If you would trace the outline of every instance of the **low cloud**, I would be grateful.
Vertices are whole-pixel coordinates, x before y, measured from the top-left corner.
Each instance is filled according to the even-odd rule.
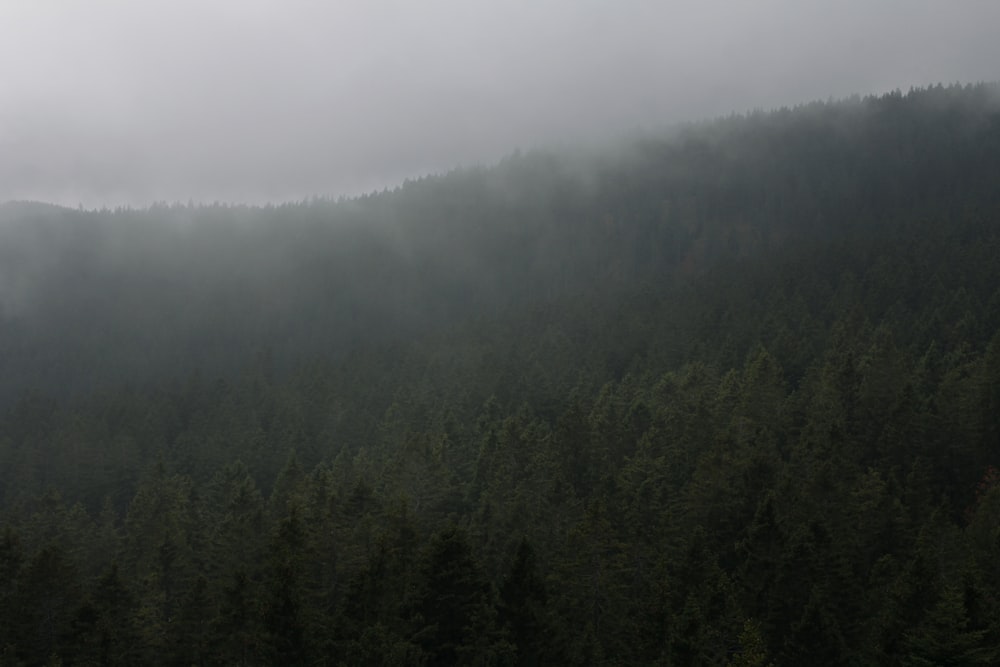
[[[476,2],[225,2],[23,1],[0,8],[0,199],[35,199],[75,206],[143,205],[155,201],[280,201],[318,195],[352,194],[388,186],[405,178],[458,165],[490,162],[517,148],[606,140],[618,133],[729,112],[908,86],[998,79],[1000,3],[896,0],[873,4],[852,0],[822,7],[782,0],[755,2]]]

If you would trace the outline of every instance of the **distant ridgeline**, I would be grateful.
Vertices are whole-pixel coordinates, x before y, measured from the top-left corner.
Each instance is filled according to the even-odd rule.
[[[1000,664],[1000,198],[1000,85],[931,88],[743,115],[685,126],[600,153],[519,153],[490,168],[463,169],[355,199],[276,206],[155,206],[146,210],[77,211],[30,202],[0,205],[0,663],[93,664]]]
[[[208,376],[241,369],[267,350],[282,367],[323,358],[337,359],[362,347],[445,332],[475,320],[516,317],[530,308],[576,298],[595,301],[664,292],[701,276],[724,259],[776,259],[816,244],[933,234],[964,238],[989,232],[1000,193],[1000,135],[997,85],[930,89],[750,114],[685,127],[666,137],[647,137],[610,154],[582,157],[536,153],[509,158],[498,165],[425,178],[390,191],[336,203],[324,201],[264,208],[155,206],[151,209],[83,212],[29,203],[6,204],[0,208],[0,393],[6,401],[29,389],[59,396],[204,372]]]

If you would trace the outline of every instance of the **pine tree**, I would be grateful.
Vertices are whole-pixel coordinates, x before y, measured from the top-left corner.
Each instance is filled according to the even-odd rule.
[[[547,594],[545,585],[538,572],[534,551],[525,537],[521,539],[509,570],[500,587],[498,605],[498,622],[507,632],[510,641],[516,650],[517,664],[527,666],[545,664],[545,646],[550,637],[546,629],[546,612]]]
[[[464,531],[456,527],[449,527],[431,539],[421,572],[420,591],[415,598],[413,622],[416,631],[412,639],[428,654],[428,663],[432,665],[460,665],[483,664],[497,649],[497,638],[489,584],[485,581],[475,560]]]

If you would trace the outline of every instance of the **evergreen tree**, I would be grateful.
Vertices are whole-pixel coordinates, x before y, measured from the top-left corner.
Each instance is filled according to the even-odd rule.
[[[469,546],[465,530],[452,526],[432,537],[420,571],[421,580],[420,589],[414,601],[413,625],[416,631],[412,639],[421,646],[428,657],[428,665],[459,665],[488,663],[499,649],[489,585],[482,576]]]

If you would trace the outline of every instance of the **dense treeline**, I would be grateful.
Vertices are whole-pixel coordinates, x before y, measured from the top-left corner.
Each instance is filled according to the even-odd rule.
[[[366,344],[397,342],[447,332],[472,318],[500,319],[531,306],[547,308],[568,298],[603,299],[647,289],[658,294],[675,280],[693,280],[721,260],[760,257],[784,248],[882,234],[913,234],[921,223],[945,224],[994,210],[1000,197],[1000,130],[996,117],[997,86],[940,88],[746,115],[677,129],[666,137],[652,136],[607,153],[514,155],[491,169],[474,168],[408,183],[392,191],[340,202],[317,201],[276,207],[158,206],[145,210],[77,211],[33,204],[0,205],[0,400],[9,402],[28,388],[56,397],[86,395],[96,388],[182,378],[193,369],[230,376],[268,348],[280,370],[321,358],[340,358]]]
[[[1000,109],[995,86],[924,90],[736,117],[679,130],[668,139],[644,139],[624,152],[572,159],[534,154],[415,183],[365,199],[264,209],[163,207],[147,211],[75,212],[29,205],[6,206],[0,227],[5,325],[0,339],[6,409],[0,421],[0,659],[8,664],[712,664],[996,664],[1000,652],[1000,240]]]

